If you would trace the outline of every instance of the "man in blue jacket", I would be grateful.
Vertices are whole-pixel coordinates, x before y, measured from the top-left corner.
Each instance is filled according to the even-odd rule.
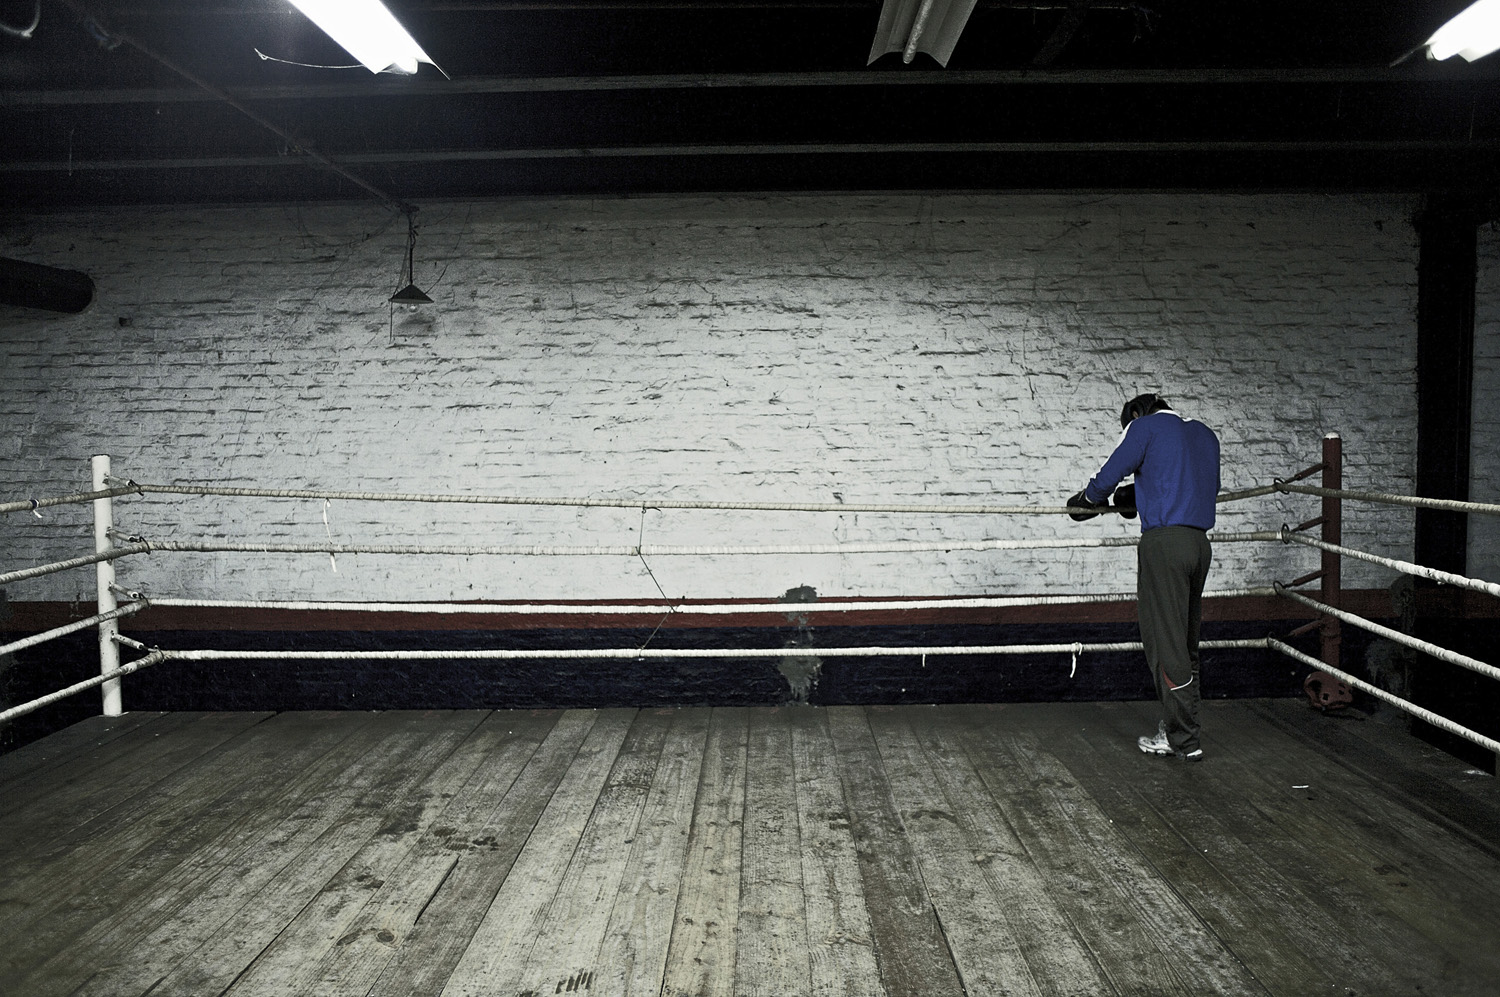
[[[1138,738],[1138,747],[1148,754],[1177,757],[1190,762],[1201,761],[1199,713],[1200,692],[1198,647],[1201,617],[1201,597],[1213,554],[1206,532],[1215,525],[1216,498],[1220,485],[1220,446],[1215,433],[1202,423],[1183,419],[1157,394],[1142,394],[1126,403],[1121,413],[1122,435],[1108,460],[1082,491],[1068,500],[1068,506],[1091,511],[1107,507],[1110,494],[1115,493],[1117,507],[1135,506],[1141,520],[1142,536],[1138,551],[1138,618],[1145,653],[1164,713],[1156,734]],[[1116,490],[1122,480],[1133,473],[1135,484]],[[1075,520],[1089,519],[1098,512],[1073,513]]]

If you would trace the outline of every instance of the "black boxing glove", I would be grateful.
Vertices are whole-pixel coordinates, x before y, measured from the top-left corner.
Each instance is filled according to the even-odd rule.
[[[1066,505],[1070,508],[1093,510],[1107,509],[1109,503],[1094,503],[1087,499],[1084,490],[1067,499]],[[1070,517],[1075,521],[1085,521],[1101,514],[1097,511],[1069,513]]]
[[[1113,498],[1114,509],[1119,512],[1122,517],[1128,519],[1135,519],[1138,514],[1135,504],[1135,484],[1120,486],[1115,492]]]

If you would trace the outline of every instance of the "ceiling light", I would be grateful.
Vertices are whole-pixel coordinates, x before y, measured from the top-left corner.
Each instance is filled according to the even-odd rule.
[[[1500,0],[1478,0],[1442,26],[1425,44],[1429,59],[1442,60],[1458,55],[1471,62],[1490,54],[1500,47]]]
[[[387,72],[403,75],[417,74],[419,62],[437,66],[379,0],[289,0],[304,14],[373,73]]]

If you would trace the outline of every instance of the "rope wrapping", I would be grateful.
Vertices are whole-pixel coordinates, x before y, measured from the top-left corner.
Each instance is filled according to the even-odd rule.
[[[125,495],[167,494],[203,497],[249,497],[302,500],[558,506],[565,507],[638,508],[690,510],[775,511],[977,515],[1062,515],[1077,511],[1062,507],[978,504],[964,505],[929,504],[774,502],[678,500],[656,498],[546,497],[303,489],[236,487],[207,485],[165,485],[126,481],[122,485],[98,491],[38,500],[16,501],[0,504],[0,512],[10,512]],[[1219,504],[1276,493],[1278,488],[1275,484],[1219,494]]]
[[[741,546],[723,545],[521,545],[499,546],[362,544],[318,542],[308,543],[256,543],[224,541],[143,540],[127,552],[198,552],[432,555],[469,556],[698,556],[832,554],[1054,549],[1138,546],[1140,539],[1137,534],[1133,536],[1014,540],[852,542],[839,544]],[[1241,533],[1209,534],[1213,542],[1268,542],[1282,539],[1279,531],[1256,531]]]
[[[1500,679],[1500,669],[1483,661],[1453,651],[1374,622],[1292,591],[1278,584],[1275,588],[1280,595],[1333,617],[1444,661],[1466,668],[1493,679]]]
[[[82,681],[73,685],[0,712],[0,723],[25,715],[68,697],[167,660],[166,653],[157,651],[120,667]]]
[[[755,603],[694,604],[674,603],[652,604],[428,603],[280,601],[270,600],[223,600],[151,597],[151,606],[181,608],[410,613],[449,615],[650,615],[668,612],[679,615],[717,615],[886,611],[918,611],[932,609],[977,609],[1129,602],[1136,600],[1135,593],[1087,594],[1056,596],[1009,596],[941,599]],[[1202,598],[1271,597],[1277,593],[1272,586],[1204,592]]]
[[[1375,492],[1328,488],[1279,482],[1273,487],[1277,490],[1324,497],[1355,500],[1409,507],[1500,516],[1500,505],[1495,504],[1439,499]]]
[[[78,557],[59,562],[14,571],[0,575],[0,585],[68,570],[74,568],[107,561],[111,561],[131,555],[150,551],[150,544],[141,543],[116,547],[107,551]]]
[[[138,493],[139,488],[131,486],[122,486],[88,492],[47,498],[18,500],[0,503],[0,514],[19,511],[34,511],[38,509],[70,504],[81,504],[107,498]]]
[[[1284,540],[1391,568],[1407,574],[1428,579],[1448,585],[1486,593],[1500,598],[1500,584],[1447,572],[1408,562],[1384,557],[1331,543],[1307,536],[1285,531]]]
[[[125,617],[139,612],[148,607],[146,602],[134,602],[104,613],[100,613],[17,641],[0,647],[0,655],[8,654],[42,644],[69,634],[95,626],[101,623]]]
[[[826,647],[743,648],[481,649],[445,650],[423,649],[401,650],[226,650],[214,649],[174,650],[152,649],[164,656],[162,660],[203,661],[224,661],[457,660],[644,660],[689,659],[769,659],[796,658],[1056,654],[1136,652],[1143,650],[1139,641],[1085,644],[1064,644]],[[1204,649],[1265,649],[1266,638],[1244,640],[1204,641],[1199,646]]]

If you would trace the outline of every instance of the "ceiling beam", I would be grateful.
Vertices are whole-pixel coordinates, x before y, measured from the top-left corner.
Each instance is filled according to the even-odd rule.
[[[361,99],[526,93],[708,89],[888,87],[1014,87],[1085,85],[1090,86],[1244,86],[1267,85],[1451,84],[1500,85],[1500,70],[1461,71],[1468,67],[1423,67],[1419,73],[1398,67],[1357,67],[1330,69],[1305,69],[1083,70],[858,71],[531,77],[474,77],[449,80],[369,79],[346,83],[160,88],[90,88],[47,90],[0,90],[0,108],[124,104],[219,103],[227,97],[242,101]]]
[[[1317,141],[1219,141],[939,142],[700,144],[571,147],[516,149],[426,150],[344,154],[340,161],[355,165],[423,164],[500,161],[631,158],[818,155],[940,154],[1051,155],[1084,154],[1155,154],[1170,153],[1362,155],[1380,153],[1445,155],[1458,154],[1500,154],[1500,139],[1487,140]],[[197,169],[275,169],[302,165],[296,158],[281,156],[198,157],[0,162],[0,173],[39,173]]]

